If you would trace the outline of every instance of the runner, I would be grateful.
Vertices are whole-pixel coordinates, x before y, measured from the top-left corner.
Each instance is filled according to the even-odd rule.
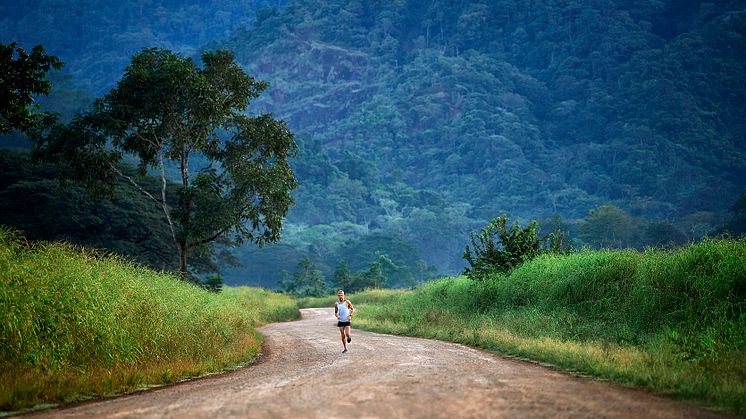
[[[347,344],[351,342],[350,327],[352,316],[355,310],[351,302],[345,299],[343,290],[338,290],[338,300],[335,304],[335,315],[338,320],[338,325],[341,335],[343,349],[342,353],[347,353]]]

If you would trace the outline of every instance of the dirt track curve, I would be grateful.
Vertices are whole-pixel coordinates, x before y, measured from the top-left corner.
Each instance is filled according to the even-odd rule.
[[[265,356],[262,362],[230,373],[98,402],[90,402],[67,408],[47,410],[31,414],[47,417],[249,417],[256,418],[337,417],[415,417],[594,417],[679,417],[722,417],[717,414],[638,390],[623,388],[594,380],[575,377],[533,364],[504,358],[460,345],[437,341],[377,334],[354,329],[349,353],[342,354],[338,331],[332,309],[304,309],[300,321],[268,325],[260,330],[266,337]]]

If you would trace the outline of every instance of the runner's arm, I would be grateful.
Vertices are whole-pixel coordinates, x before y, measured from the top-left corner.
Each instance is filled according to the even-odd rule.
[[[352,304],[350,300],[347,300],[347,305],[351,312],[351,314],[355,312],[355,309]]]
[[[338,307],[336,303],[334,305],[335,317],[339,318],[338,311]]]

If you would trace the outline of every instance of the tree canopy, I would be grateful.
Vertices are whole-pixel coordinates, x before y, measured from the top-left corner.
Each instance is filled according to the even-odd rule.
[[[252,99],[258,97],[268,84],[248,76],[235,62],[231,53],[225,51],[205,52],[202,57],[203,67],[198,67],[192,60],[162,49],[146,49],[134,55],[117,87],[95,102],[91,110],[78,116],[68,125],[55,125],[44,135],[37,136],[37,153],[48,158],[60,159],[70,165],[69,176],[99,193],[109,193],[116,186],[115,178],[123,178],[162,209],[180,258],[180,273],[188,275],[187,257],[193,249],[207,246],[219,237],[228,237],[239,242],[247,240],[261,245],[279,240],[283,219],[293,202],[291,194],[297,183],[288,161],[295,153],[296,147],[293,136],[284,123],[267,114],[248,116],[244,113]],[[161,174],[161,191],[148,190],[134,178],[120,171],[115,164],[126,155],[136,158],[141,175],[152,169]],[[173,197],[168,194],[166,171],[168,163],[176,167],[180,185]],[[209,163],[194,173],[189,160],[196,154]]]
[[[330,292],[329,286],[324,279],[322,273],[316,268],[314,263],[310,258],[306,257],[298,263],[296,272],[289,278],[285,278],[278,284],[281,290],[288,293],[303,296],[312,296],[317,297],[322,296]]]
[[[46,54],[43,45],[35,45],[30,54],[14,43],[8,44],[0,44],[0,134],[8,133],[14,130],[27,130],[35,125],[43,115],[39,111],[34,99],[34,95],[43,95],[48,93],[51,88],[51,83],[47,78],[47,74],[51,69],[60,70],[63,64],[57,57]]]

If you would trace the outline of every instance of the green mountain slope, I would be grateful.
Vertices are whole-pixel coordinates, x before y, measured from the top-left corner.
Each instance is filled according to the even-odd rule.
[[[344,221],[399,234],[418,246],[425,260],[443,270],[457,270],[466,230],[504,211],[524,219],[559,214],[566,219],[580,219],[602,204],[612,203],[634,216],[678,222],[711,212],[725,212],[746,183],[746,88],[738,79],[746,68],[746,6],[741,2],[606,1],[586,2],[373,1],[307,1],[290,2],[284,9],[265,12],[252,30],[240,30],[220,46],[232,49],[250,72],[272,83],[260,107],[287,119],[303,140],[305,154],[297,164],[301,181],[297,208],[290,221],[327,225]]]
[[[744,131],[746,90],[738,80],[744,69],[746,18],[744,6],[735,2],[707,3],[687,11],[673,10],[673,3],[608,1],[559,5],[552,2],[449,2],[435,1],[362,2],[358,1],[296,1],[258,23],[252,31],[240,31],[226,43],[252,73],[273,83],[263,107],[287,119],[297,130],[320,142],[323,154],[352,179],[356,174],[343,168],[351,158],[369,162],[382,183],[403,182],[416,188],[433,189],[450,200],[472,203],[471,216],[487,218],[502,210],[526,216],[548,215],[557,212],[572,218],[585,215],[591,207],[610,201],[640,216],[674,218],[699,210],[721,210],[729,205],[746,179]],[[672,30],[670,18],[683,21]]]
[[[247,267],[226,271],[226,281],[271,284],[309,255],[328,277],[343,258],[356,268],[375,258],[375,251],[398,255],[394,262],[415,271],[414,263],[435,266],[440,273],[458,272],[468,233],[502,212],[523,220],[559,215],[571,222],[587,216],[591,210],[609,202],[634,217],[671,222],[686,230],[688,240],[699,238],[723,216],[746,184],[746,87],[739,78],[746,68],[746,6],[742,1],[604,0],[589,2],[532,1],[308,0],[276,2],[256,0],[245,6],[233,1],[202,5],[165,2],[159,9],[145,3],[124,2],[121,6],[70,2],[67,8],[86,12],[58,13],[50,1],[35,1],[26,6],[3,6],[7,17],[0,22],[0,34],[31,37],[30,21],[40,27],[36,40],[48,39],[50,52],[68,55],[75,82],[85,86],[93,98],[118,78],[134,47],[163,46],[190,54],[201,48],[229,48],[252,75],[272,83],[253,108],[253,112],[268,111],[289,122],[302,148],[294,166],[301,183],[282,246],[240,249],[238,255]],[[388,237],[386,246],[372,249],[380,237]],[[72,47],[77,32],[82,46]],[[636,247],[660,241],[638,241]],[[91,33],[78,27],[92,25]]]

